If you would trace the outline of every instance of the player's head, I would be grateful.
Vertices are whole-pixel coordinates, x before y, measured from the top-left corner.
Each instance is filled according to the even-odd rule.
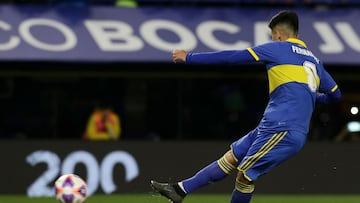
[[[288,39],[289,38],[297,38],[298,36],[299,23],[298,16],[295,12],[289,10],[285,10],[278,13],[272,17],[268,25],[271,30],[272,34],[272,40],[277,41],[284,41]]]

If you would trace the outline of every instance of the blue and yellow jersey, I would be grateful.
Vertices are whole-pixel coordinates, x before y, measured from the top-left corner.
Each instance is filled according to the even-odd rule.
[[[330,93],[336,91],[337,85],[333,79],[324,68],[322,62],[309,50],[304,42],[298,39],[291,38],[283,42],[275,41],[252,47],[245,50],[232,50],[202,53],[188,53],[186,60],[187,63],[218,64],[224,63],[263,62],[266,66],[269,82],[269,101],[263,115],[263,117],[258,126],[258,129],[270,132],[276,132],[290,130],[295,130],[307,134],[311,118],[314,108],[318,92]]]

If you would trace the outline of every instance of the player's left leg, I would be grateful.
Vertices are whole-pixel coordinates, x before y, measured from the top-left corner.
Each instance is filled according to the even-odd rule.
[[[183,198],[188,194],[199,188],[220,180],[228,176],[231,172],[235,170],[238,165],[238,160],[243,158],[245,155],[252,142],[255,138],[257,134],[257,130],[253,130],[235,142],[237,144],[231,146],[231,149],[226,152],[222,157],[203,168],[199,171],[193,176],[189,178],[179,182],[175,183],[160,183],[153,180],[151,181],[151,185],[155,191],[168,198],[171,202],[178,203],[182,202]],[[233,150],[233,146],[237,146],[237,156],[235,156]]]
[[[185,198],[186,194],[188,194],[199,188],[209,184],[220,180],[224,178],[228,175],[233,171],[236,170],[237,161],[233,155],[231,150],[229,150],[218,160],[211,163],[199,171],[193,176],[180,182],[176,183],[160,183],[156,181],[152,180],[150,184],[155,191],[168,198],[171,202],[176,203],[180,203]]]
[[[168,198],[169,201],[173,203],[181,203],[185,197],[186,195],[185,193],[180,187],[177,183],[160,183],[156,181],[153,180],[152,179],[150,184],[153,189],[157,192],[164,196],[164,197]]]
[[[228,150],[221,158],[216,161],[213,162],[199,171],[193,176],[178,183],[183,188],[186,193],[190,193],[199,188],[209,184],[220,180],[224,178],[236,169],[237,163],[237,161],[232,154],[232,150]]]

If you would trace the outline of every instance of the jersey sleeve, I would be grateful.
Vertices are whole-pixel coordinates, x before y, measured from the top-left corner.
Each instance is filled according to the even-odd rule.
[[[340,90],[337,84],[329,73],[324,69],[323,70],[320,78],[320,82],[319,91],[316,99],[318,103],[328,103],[334,101],[336,101],[340,99],[342,95]]]
[[[186,63],[193,64],[234,64],[239,63],[254,62],[256,61],[253,57],[249,52],[249,51],[245,49],[246,50],[229,50],[210,52],[188,53],[186,57]]]
[[[268,62],[275,61],[276,55],[277,52],[281,52],[281,47],[275,42],[270,42],[268,43],[267,43],[253,47],[247,49],[256,61],[264,61]]]

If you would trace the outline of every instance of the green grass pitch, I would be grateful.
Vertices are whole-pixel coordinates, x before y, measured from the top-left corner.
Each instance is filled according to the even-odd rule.
[[[260,194],[254,196],[251,203],[360,203],[360,195],[266,195]],[[91,196],[87,199],[86,203],[169,203],[165,198],[158,195],[152,194],[127,194],[125,195],[95,195]],[[230,200],[230,195],[215,194],[213,195],[198,194],[194,194],[187,197],[186,198],[183,203],[228,203]],[[25,196],[15,195],[0,195],[0,203],[58,203],[55,198],[30,198]]]

